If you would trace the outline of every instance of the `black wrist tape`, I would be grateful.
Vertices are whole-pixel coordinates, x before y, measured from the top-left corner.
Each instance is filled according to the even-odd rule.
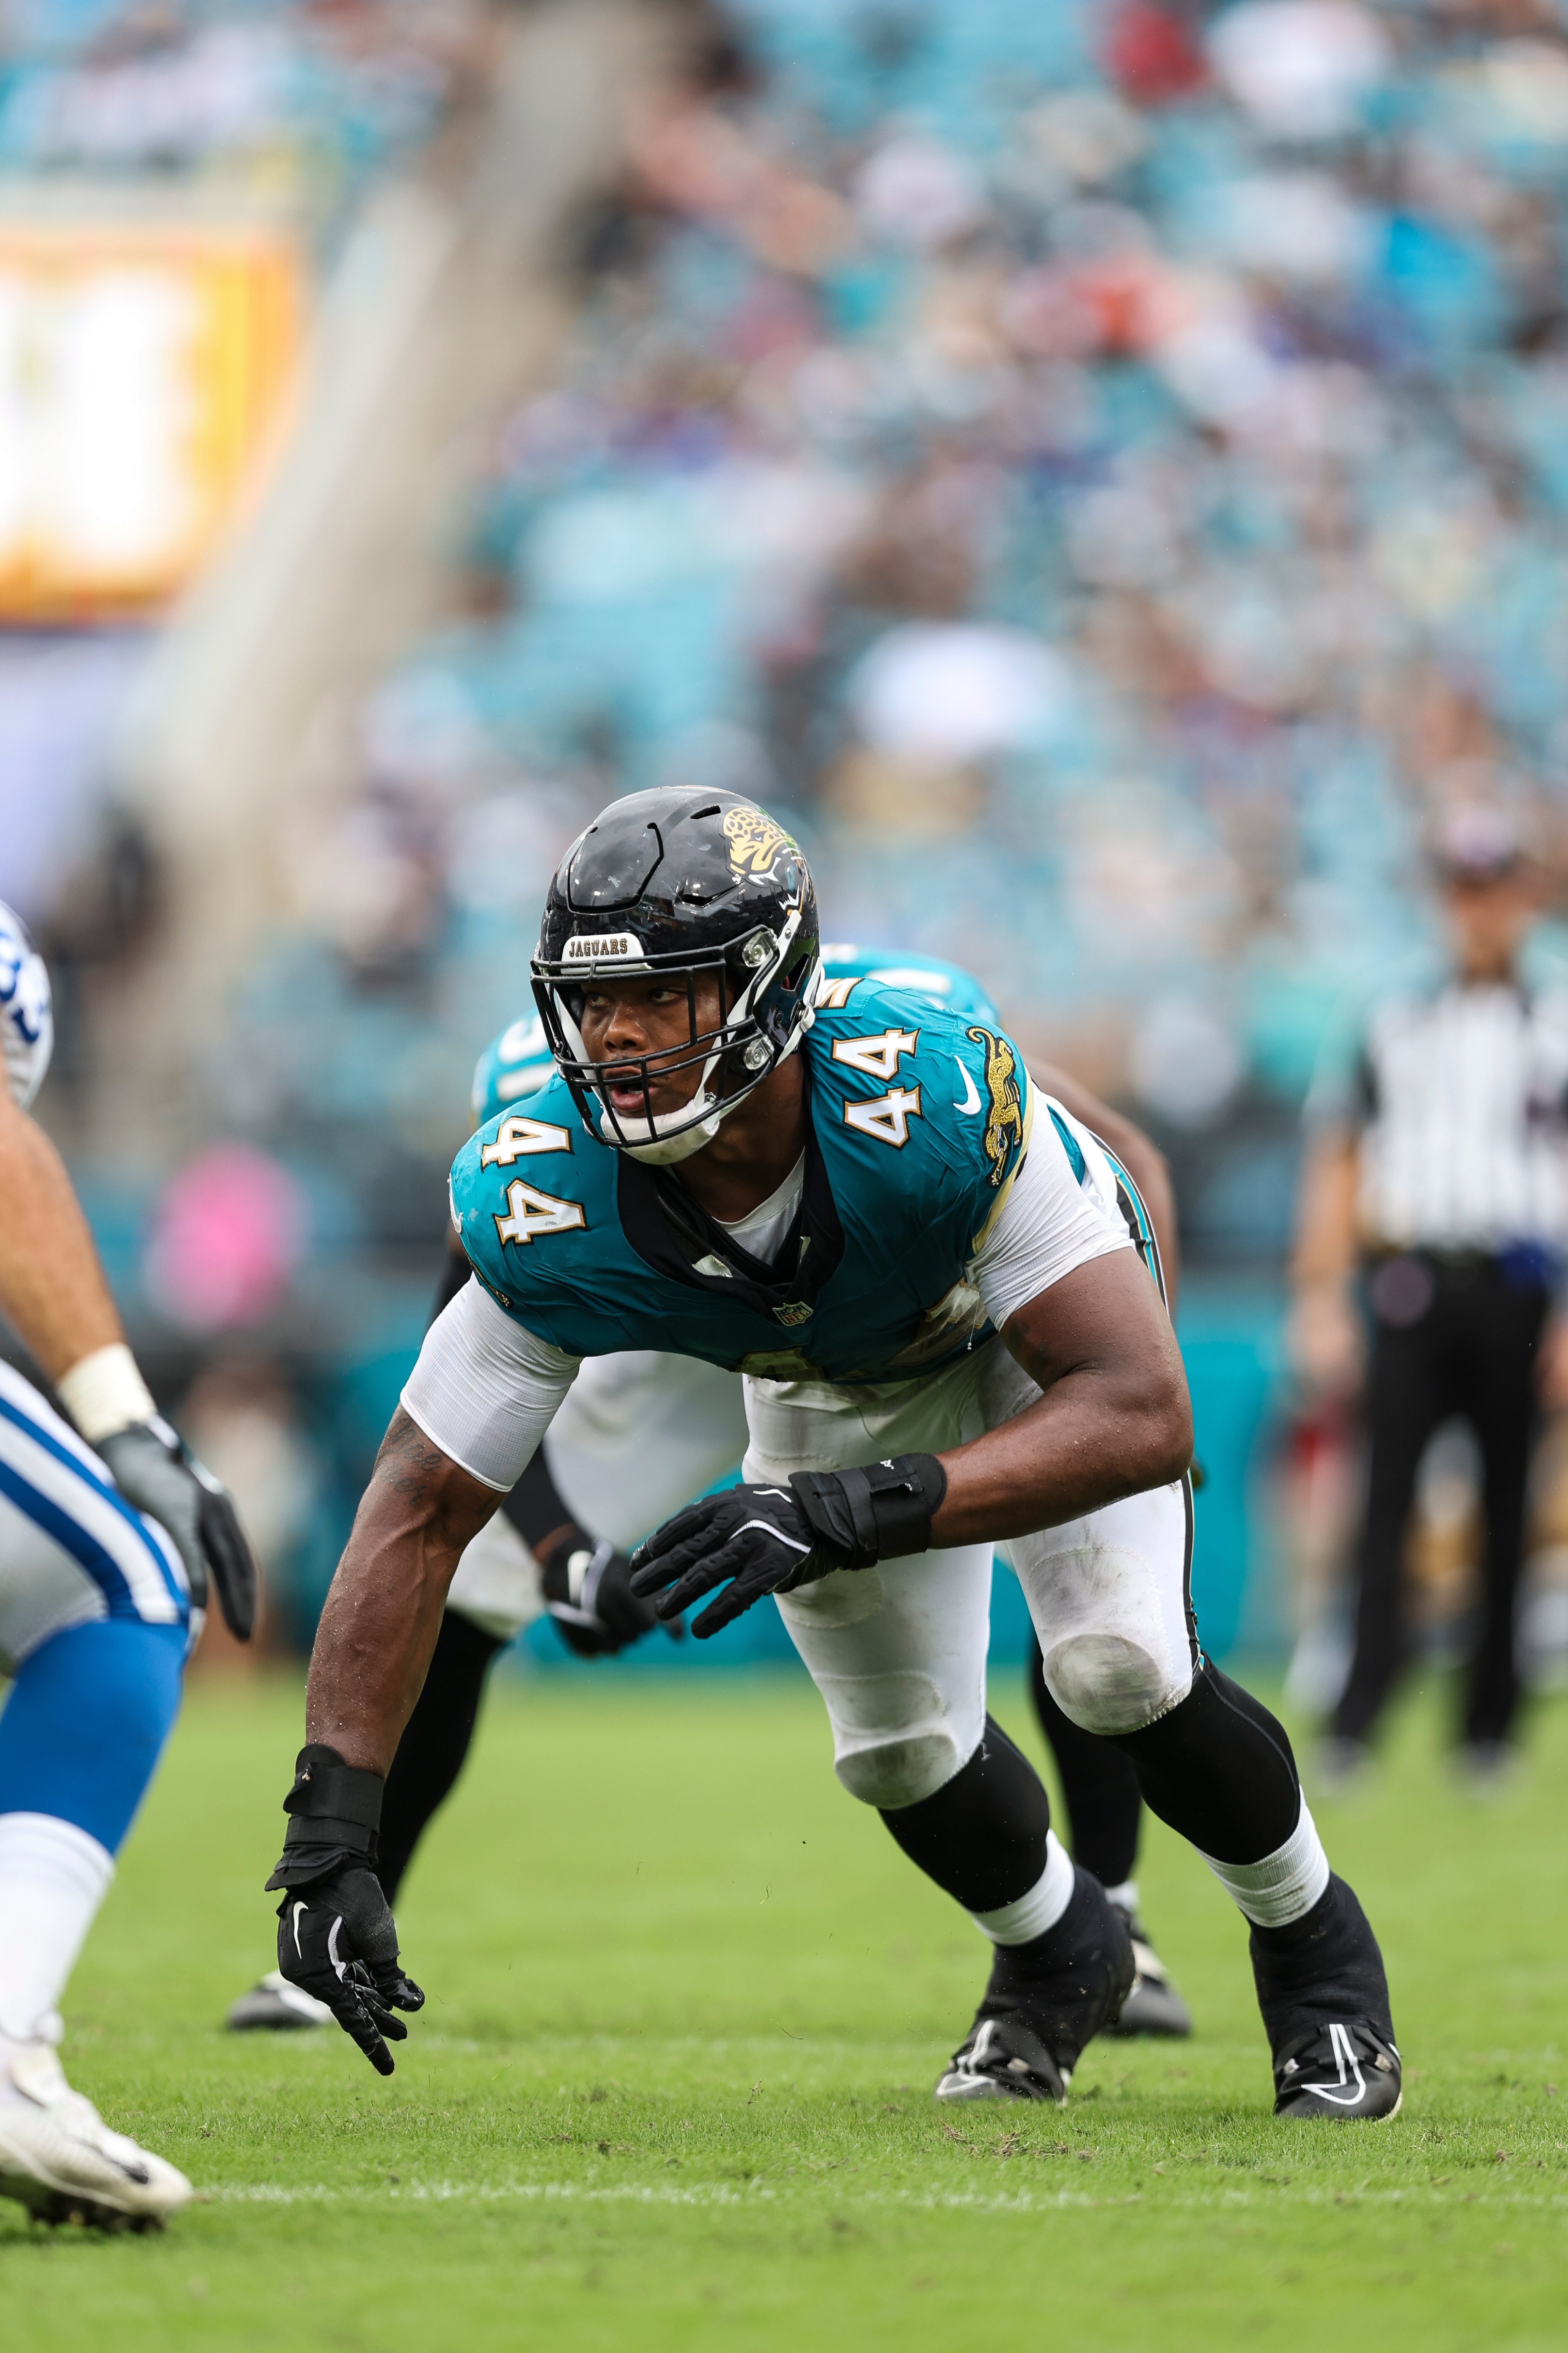
[[[384,1780],[371,1770],[348,1767],[336,1750],[322,1743],[310,1743],[299,1752],[294,1782],[283,1803],[289,1819],[282,1858],[268,1885],[289,1886],[324,1876],[342,1865],[374,1865]]]
[[[574,1523],[571,1523],[546,1553],[536,1553],[541,1573],[541,1587],[546,1602],[570,1604],[573,1599],[570,1589],[571,1562],[575,1555],[585,1552],[591,1558],[598,1549],[598,1541]]]
[[[862,1568],[881,1559],[921,1553],[931,1547],[931,1521],[946,1493],[946,1474],[935,1455],[917,1452],[831,1473],[809,1472],[791,1474],[790,1485],[816,1538],[836,1555],[842,1568]]]
[[[503,1499],[500,1510],[537,1556],[542,1542],[558,1528],[575,1525],[573,1513],[558,1492],[551,1474],[544,1447],[541,1444],[515,1485]]]

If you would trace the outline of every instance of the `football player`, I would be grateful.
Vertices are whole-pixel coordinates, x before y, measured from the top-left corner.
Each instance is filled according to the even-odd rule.
[[[0,1307],[56,1388],[74,1428],[20,1374],[0,1363],[0,1670],[12,1683],[0,1724],[0,2190],[50,2222],[72,2218],[103,2228],[159,2225],[192,2194],[177,2168],[105,2126],[88,2098],[69,2088],[58,2059],[60,1999],[176,1713],[187,1646],[200,1628],[210,1579],[232,1630],[247,1639],[255,1615],[256,1571],[229,1499],[158,1414],[132,1355],[63,1164],[27,1111],[49,1060],[53,1033],[47,974],[17,917],[0,905],[0,1029],[5,1082],[0,1089]]]
[[[490,1524],[468,1546],[453,1581],[429,1669],[388,1775],[378,1836],[377,1877],[390,1906],[427,1824],[452,1789],[468,1752],[489,1667],[516,1633],[548,1611],[569,1646],[586,1656],[613,1654],[658,1625],[653,1607],[630,1593],[627,1552],[647,1530],[740,1465],[748,1440],[740,1377],[697,1359],[634,1351],[586,1361],[540,1449]],[[1071,1823],[1073,1856],[1102,1882],[1131,1934],[1137,1975],[1113,2031],[1120,2034],[1187,2035],[1188,2010],[1138,1915],[1134,1865],[1142,1810],[1134,1772],[1123,1755],[1071,1723],[1049,1695],[1037,1643],[1030,1683],[1037,1711],[1058,1763]],[[840,943],[824,945],[825,1001],[860,977],[902,987],[994,1028],[1000,1018],[976,981],[956,965],[921,955],[889,955]],[[1045,1070],[1047,1091],[1117,1152],[1151,1206],[1168,1289],[1177,1262],[1174,1205],[1163,1159],[1142,1133],[1060,1071]],[[555,1070],[538,1013],[511,1023],[479,1058],[470,1106],[474,1129],[542,1089]],[[292,2030],[331,2023],[331,2010],[272,1969],[230,2007],[231,2031]],[[468,1278],[468,1261],[452,1235],[434,1312],[438,1314]]]
[[[764,1597],[774,1599],[830,1715],[839,1780],[975,1922],[994,1954],[977,2016],[937,2085],[940,2098],[1061,2097],[1084,2043],[1116,2019],[1135,1972],[1128,1930],[1098,1882],[1060,1848],[1037,1774],[984,1713],[991,1553],[1005,1542],[1035,1619],[1048,1690],[1074,1725],[1122,1748],[1152,1808],[1195,1846],[1245,1915],[1280,2116],[1373,2118],[1397,2109],[1401,2077],[1380,1950],[1353,1892],[1330,1871],[1282,1726],[1201,1653],[1189,1597],[1191,1410],[1145,1213],[1118,1161],[1033,1083],[1006,1034],[875,980],[824,996],[814,889],[798,849],[765,813],[734,795],[668,788],[616,802],[572,846],[550,887],[533,973],[558,1075],[542,1093],[479,1130],[453,1166],[453,1217],[474,1275],[432,1326],[389,1430],[319,1625],[284,1852],[268,1884],[279,1891],[279,1968],[331,2009],[381,2072],[424,1995],[400,1967],[395,1926],[373,1871],[384,1778],[436,1642],[447,1588],[464,1549],[520,1477],[587,1356],[656,1345],[742,1372],[749,1436],[743,1484],[682,1510],[638,1549],[632,1585],[668,1619],[710,1596],[691,1631],[705,1640]]]

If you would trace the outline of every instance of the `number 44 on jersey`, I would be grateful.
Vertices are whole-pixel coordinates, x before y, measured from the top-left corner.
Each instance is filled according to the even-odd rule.
[[[860,1101],[845,1101],[844,1121],[853,1128],[897,1149],[908,1141],[910,1117],[921,1115],[921,1088],[906,1089],[894,1085],[884,1096]],[[881,1033],[837,1040],[832,1048],[833,1060],[866,1075],[887,1081],[895,1077],[900,1057],[915,1053],[920,1033],[890,1029]]]
[[[547,1194],[518,1176],[506,1186],[507,1216],[494,1216],[499,1241],[528,1244],[537,1237],[584,1228],[585,1219],[582,1204]],[[571,1134],[565,1127],[514,1114],[502,1121],[494,1141],[481,1151],[481,1166],[510,1167],[521,1157],[572,1150]]]

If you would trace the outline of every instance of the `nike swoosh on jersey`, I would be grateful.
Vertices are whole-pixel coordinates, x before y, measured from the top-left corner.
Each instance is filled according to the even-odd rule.
[[[963,1097],[956,1100],[954,1107],[967,1114],[973,1114],[981,1109],[981,1099],[975,1087],[972,1071],[956,1054],[954,1059],[963,1079],[965,1093]]]

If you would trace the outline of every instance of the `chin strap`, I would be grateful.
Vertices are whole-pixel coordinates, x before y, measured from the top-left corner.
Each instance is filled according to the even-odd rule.
[[[644,1142],[625,1142],[616,1134],[608,1111],[601,1113],[600,1132],[605,1142],[646,1166],[673,1166],[691,1156],[713,1139],[728,1109],[733,1104],[718,1109],[710,1116],[668,1136],[655,1135]]]

